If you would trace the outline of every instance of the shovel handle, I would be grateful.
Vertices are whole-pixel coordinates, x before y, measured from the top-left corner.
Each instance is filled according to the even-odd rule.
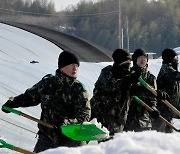
[[[155,89],[148,84],[140,77],[138,79],[142,85],[150,91],[156,96],[157,96],[157,93]],[[166,100],[162,100],[162,102],[166,105],[175,113],[179,116],[180,116],[180,112],[171,104]]]
[[[14,146],[8,143],[1,139],[0,140],[0,144],[1,142],[0,148],[6,148],[19,152],[26,154],[35,154],[35,153],[21,148],[19,147]]]
[[[54,126],[50,124],[49,124],[38,119],[26,114],[22,112],[21,111],[20,115],[26,118],[36,122],[49,128],[52,128],[53,130]]]
[[[178,130],[168,121],[160,115],[159,118],[163,121],[169,126],[173,128],[175,131],[180,131]]]
[[[179,110],[178,110],[171,104],[166,100],[162,100],[163,103],[165,104],[172,110],[179,116],[180,116],[180,114]]]
[[[21,153],[28,154],[35,154],[35,153],[21,148],[19,147],[14,146],[13,150]]]
[[[2,106],[3,109],[18,115],[21,116],[25,117],[26,118],[41,124],[42,125],[43,125],[49,128],[54,128],[54,126],[45,122],[42,121],[38,119],[24,113],[18,110],[15,110],[15,109],[4,106]]]
[[[148,111],[152,112],[155,111],[144,102],[136,96],[134,96],[134,98],[138,104],[140,104],[145,107]],[[176,131],[180,131],[178,130],[168,121],[160,115],[159,114],[159,118],[163,121],[168,125],[174,129]]]

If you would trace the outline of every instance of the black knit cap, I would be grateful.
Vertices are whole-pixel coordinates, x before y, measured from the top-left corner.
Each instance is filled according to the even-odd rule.
[[[163,50],[162,54],[162,58],[164,63],[171,63],[173,60],[176,55],[177,57],[177,52],[176,54],[175,50],[168,48],[167,48]]]
[[[129,52],[126,51],[122,49],[117,49],[113,52],[112,57],[113,59],[115,64],[119,64],[125,61],[130,60],[131,60],[131,56],[130,56]]]
[[[68,51],[64,51],[60,53],[58,61],[58,68],[62,68],[68,65],[73,64],[77,64],[79,66],[80,65],[78,57],[74,54]]]
[[[141,56],[143,56],[147,57],[148,60],[148,55],[145,50],[141,49],[136,49],[133,54],[132,56],[133,64],[136,64],[137,62],[137,58]]]

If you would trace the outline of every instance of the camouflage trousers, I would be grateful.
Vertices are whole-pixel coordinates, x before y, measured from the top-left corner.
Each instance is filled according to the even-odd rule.
[[[85,145],[88,143],[84,142],[78,142],[70,139],[66,137],[61,140],[61,142],[57,144],[53,142],[54,141],[47,136],[42,133],[38,133],[39,135],[38,140],[34,148],[34,151],[32,151],[36,153],[44,151],[48,149],[56,148],[62,146],[71,147],[75,147]]]
[[[34,151],[32,151],[36,153],[41,152],[47,150],[47,149],[56,148],[51,139],[50,139],[46,136],[42,134],[39,134],[38,140],[34,148]]]
[[[154,120],[152,122],[152,127],[153,125],[152,130],[155,130],[159,132],[172,133],[173,131],[172,127],[171,127],[167,125],[165,125],[167,124],[159,119]],[[171,124],[172,124],[172,120],[168,120]]]
[[[138,132],[151,130],[152,127],[151,127],[150,123],[144,124],[145,125],[140,125],[140,124],[139,120],[130,119],[132,120],[130,120],[128,119],[124,128],[124,131],[127,131],[125,132],[129,131],[133,131]]]

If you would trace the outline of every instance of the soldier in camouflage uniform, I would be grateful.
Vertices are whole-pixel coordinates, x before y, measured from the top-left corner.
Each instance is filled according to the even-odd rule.
[[[101,70],[101,73],[98,79],[95,84],[95,87],[93,91],[93,96],[90,101],[91,103],[92,113],[92,117],[90,118],[97,118],[97,121],[102,123],[102,125],[106,127],[110,132],[110,135],[113,135],[115,133],[122,132],[124,128],[125,122],[126,124],[127,114],[129,109],[129,105],[131,98],[130,90],[132,82],[136,81],[140,74],[135,72],[133,73],[130,72],[130,62],[131,58],[129,53],[126,51],[122,49],[117,49],[113,52],[112,57],[114,61],[113,67],[112,65],[107,66]]]
[[[158,75],[157,80],[158,89],[163,90],[169,95],[169,99],[167,99],[173,106],[179,109],[180,101],[180,73],[178,70],[178,57],[176,53],[173,49],[167,49],[164,49],[162,53],[162,58],[163,60],[161,68]],[[161,102],[158,103],[158,108],[162,116],[168,120],[170,122],[171,122],[174,115],[173,111],[163,103]],[[171,128],[163,122],[159,121],[159,125],[156,126],[156,129],[163,132],[170,133],[172,132],[172,128]]]
[[[15,97],[13,101],[9,100],[3,105],[11,108],[24,107],[36,106],[36,105],[40,104],[42,110],[40,120],[45,122],[56,126],[55,130],[42,125],[38,124],[39,131],[38,132],[39,135],[37,143],[34,148],[34,152],[40,152],[50,148],[55,148],[61,146],[68,146],[70,147],[79,146],[83,144],[82,142],[77,142],[70,139],[63,135],[59,127],[63,125],[74,124],[79,124],[89,120],[90,116],[90,103],[88,99],[87,92],[82,84],[76,79],[79,65],[79,60],[74,54],[67,51],[64,51],[60,54],[58,64],[58,68],[55,75],[47,75],[40,81],[31,88],[26,90],[25,93]],[[3,111],[7,113],[4,109]]]
[[[150,118],[157,118],[159,117],[159,113],[156,108],[156,105],[157,101],[153,94],[146,89],[145,87],[140,84],[140,82],[137,82],[132,85],[132,91],[133,95],[137,96],[148,105],[154,109],[154,111],[152,112],[148,112],[144,107],[140,105],[134,100],[130,103],[130,107],[129,109],[127,121],[124,130],[127,131],[137,131],[151,130],[152,126],[152,119]],[[156,83],[156,79],[154,75],[149,72],[148,67],[148,57],[147,53],[143,50],[142,49],[138,49],[133,53],[132,57],[133,63],[132,71],[137,71],[137,70],[141,72],[141,77],[150,85],[154,88],[156,89],[157,88]]]

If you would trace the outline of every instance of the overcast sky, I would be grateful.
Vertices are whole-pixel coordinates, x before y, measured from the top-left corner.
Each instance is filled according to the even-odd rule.
[[[54,1],[56,10],[57,11],[61,10],[65,8],[69,5],[75,5],[79,2],[81,1],[79,0],[51,0]]]
[[[75,5],[79,2],[83,0],[51,0],[54,1],[55,5],[56,11],[59,11],[64,9],[68,6],[71,5]],[[94,1],[96,0],[91,0]]]

